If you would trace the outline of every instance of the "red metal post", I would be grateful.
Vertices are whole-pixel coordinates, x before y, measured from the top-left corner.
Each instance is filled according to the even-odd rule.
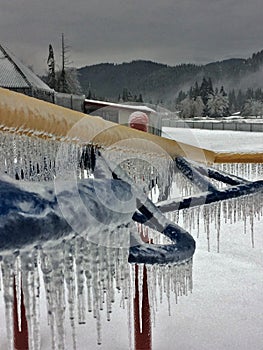
[[[147,271],[144,265],[143,271],[143,275],[142,298],[142,308],[143,309],[139,310],[140,304],[139,300],[138,273],[138,267],[136,264],[135,269],[135,288],[134,311],[134,332],[135,346],[135,350],[152,350],[152,339],[151,318],[149,300],[148,294],[147,277]]]
[[[138,271],[138,265],[135,265],[135,287],[134,310],[134,328],[135,350],[152,350],[152,339],[151,318],[149,300],[148,294],[147,275],[147,270],[144,264],[143,273],[142,298],[142,308],[140,311],[140,305]],[[129,127],[146,132],[148,131],[148,125],[149,121],[148,117],[145,113],[137,111],[131,114],[129,118]],[[142,228],[141,229],[140,236],[144,242],[149,243],[148,234],[144,235]]]
[[[13,312],[13,316],[14,338],[14,346],[16,350],[27,350],[29,349],[28,338],[28,330],[26,316],[25,308],[24,304],[22,288],[21,289],[21,305],[18,305],[17,302],[16,288],[15,277],[14,280],[14,297]],[[18,310],[19,306],[21,309],[21,330],[19,330]]]

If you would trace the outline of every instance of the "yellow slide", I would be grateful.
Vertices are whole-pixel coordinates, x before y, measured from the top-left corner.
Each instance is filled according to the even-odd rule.
[[[106,121],[99,117],[91,116],[33,98],[1,88],[0,89],[0,132],[4,132],[41,138],[73,142],[81,144],[94,144],[104,149],[116,149],[116,151],[132,151],[136,153],[144,152],[158,156],[175,158],[181,156],[195,161],[212,164],[213,163],[263,163],[263,152],[253,153],[225,153],[215,152],[186,144],[129,128],[125,126]]]

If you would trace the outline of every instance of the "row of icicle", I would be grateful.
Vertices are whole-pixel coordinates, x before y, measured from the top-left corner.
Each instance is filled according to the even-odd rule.
[[[67,314],[71,323],[72,341],[72,349],[78,349],[76,334],[76,325],[86,323],[87,313],[91,313],[96,321],[97,343],[102,344],[102,315],[106,314],[107,321],[111,319],[112,307],[116,297],[116,293],[121,293],[122,307],[127,308],[130,329],[128,334],[132,334],[132,325],[131,318],[132,302],[135,296],[135,288],[134,265],[128,264],[128,249],[110,248],[94,245],[79,236],[69,241],[65,241],[52,248],[46,249],[37,247],[31,252],[24,251],[17,254],[3,255],[1,263],[1,287],[3,291],[5,301],[8,349],[14,349],[13,338],[13,324],[14,280],[16,284],[16,292],[17,304],[21,306],[21,290],[23,292],[29,335],[29,350],[41,349],[41,329],[40,300],[45,297],[46,301],[47,317],[51,332],[51,349],[65,349],[65,319]],[[155,314],[158,308],[158,304],[163,302],[163,295],[167,295],[168,307],[170,311],[170,298],[173,294],[176,300],[181,295],[187,295],[192,289],[192,263],[190,261],[179,265],[173,264],[162,266],[155,265],[147,266],[148,282],[152,320],[156,319]],[[141,287],[143,277],[142,266],[139,266],[139,284]],[[140,304],[142,301],[142,291],[139,287],[140,295]],[[41,283],[43,283],[45,292],[40,290]],[[159,291],[160,297],[157,301],[157,291]],[[20,320],[21,313],[17,316]]]

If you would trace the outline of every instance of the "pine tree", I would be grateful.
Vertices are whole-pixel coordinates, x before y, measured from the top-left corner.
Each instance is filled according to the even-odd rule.
[[[128,100],[129,93],[127,88],[123,88],[122,96],[122,100],[123,102],[127,102]]]
[[[243,91],[239,90],[236,98],[236,105],[238,110],[240,111],[242,110],[245,103],[246,97],[245,99],[245,95],[241,92]]]
[[[179,106],[180,112],[180,117],[184,119],[190,118],[192,114],[192,99],[188,96],[183,100],[181,101]]]
[[[200,97],[200,89],[198,84],[196,80],[193,90],[193,98],[196,99],[199,95]]]
[[[245,116],[251,116],[262,117],[263,115],[263,102],[258,100],[250,99],[251,100],[247,100],[242,111],[242,115]]]
[[[59,92],[71,94],[81,94],[82,92],[81,86],[78,77],[78,73],[76,69],[72,67],[73,68],[67,68],[63,71],[58,71],[56,75],[57,75],[57,91]]]
[[[48,80],[47,82],[50,88],[54,89],[56,88],[56,84],[55,67],[55,61],[53,48],[51,44],[49,46],[49,55],[47,60],[48,70]]]
[[[203,115],[204,105],[201,97],[199,95],[195,100],[194,98],[190,98],[190,96],[187,96],[180,104],[179,106],[180,110],[180,117],[185,119],[187,118],[191,118],[200,117]]]
[[[194,100],[193,98],[192,107],[192,117],[202,117],[204,110],[205,107],[203,102],[201,96],[197,96]]]
[[[227,96],[227,93],[225,91],[223,86],[221,86],[220,90],[220,94],[223,96]]]
[[[207,112],[209,117],[215,118],[224,117],[229,115],[229,103],[228,98],[224,91],[220,90],[220,92],[214,93],[209,95],[207,105]]]
[[[210,77],[207,81],[205,77],[204,76],[202,83],[200,87],[200,95],[202,99],[205,106],[203,116],[204,114],[204,116],[208,114],[208,109],[207,105],[209,97],[214,95],[214,92],[211,78]]]
[[[263,94],[261,88],[257,88],[255,91],[254,96],[255,100],[262,101],[263,101]]]
[[[254,100],[254,90],[252,88],[248,88],[246,91],[246,92],[245,96],[246,100]]]
[[[137,97],[137,101],[135,102],[143,103],[143,98],[141,93],[140,92],[138,99]]]
[[[183,101],[187,96],[187,95],[184,91],[180,90],[176,99],[176,105],[179,105],[181,101]]]
[[[232,113],[236,112],[238,108],[237,109],[237,104],[235,90],[233,89],[229,92],[228,96],[229,100],[229,108],[231,112]]]

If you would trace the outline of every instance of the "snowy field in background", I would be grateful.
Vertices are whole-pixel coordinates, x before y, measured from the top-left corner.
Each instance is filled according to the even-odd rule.
[[[215,131],[200,129],[174,128],[168,127],[162,127],[162,136],[173,139],[180,142],[188,143],[192,145],[216,151],[227,151],[250,152],[263,151],[263,133],[259,132],[226,131],[220,130]]]

